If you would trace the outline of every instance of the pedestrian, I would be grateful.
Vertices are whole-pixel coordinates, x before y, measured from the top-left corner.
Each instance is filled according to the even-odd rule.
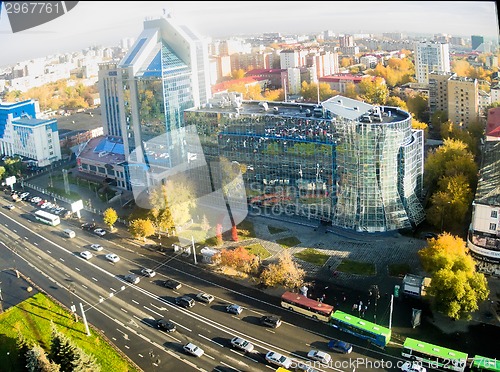
[[[352,311],[358,310],[357,309],[358,305],[355,303],[354,305],[353,303]]]

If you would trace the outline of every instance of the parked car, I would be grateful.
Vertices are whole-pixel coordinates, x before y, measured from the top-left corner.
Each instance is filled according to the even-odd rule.
[[[153,277],[157,274],[156,273],[154,270],[146,268],[144,268],[141,270],[141,274],[147,277]]]
[[[93,256],[91,252],[87,251],[84,251],[80,253],[80,255],[81,257],[86,259],[87,260],[91,259]]]
[[[5,208],[11,210],[12,210],[16,207],[14,205],[10,204],[8,205],[6,205]]]
[[[180,306],[187,308],[192,308],[194,305],[195,307],[195,301],[191,298],[187,296],[180,296],[175,299],[175,303]]]
[[[103,249],[103,247],[99,244],[91,244],[91,246],[90,246],[93,250],[98,251],[102,251]]]
[[[244,309],[240,306],[235,304],[231,304],[227,306],[226,309],[227,312],[236,315],[240,315],[243,310]]]
[[[323,364],[328,364],[330,363],[332,358],[331,357],[328,353],[318,350],[313,350],[308,351],[307,357],[312,360],[317,361]]]
[[[328,346],[329,349],[332,350],[342,353],[347,354],[352,352],[352,345],[346,342],[339,340],[333,339],[329,341]]]
[[[157,326],[159,329],[169,333],[172,332],[176,331],[176,326],[172,321],[164,319],[161,319],[157,321]]]
[[[248,341],[242,338],[238,337],[233,337],[230,342],[232,346],[242,351],[251,353],[254,349],[254,345]]]
[[[107,260],[108,260],[114,263],[118,262],[120,259],[116,254],[110,253],[105,256]]]
[[[187,353],[197,357],[201,357],[204,353],[203,349],[200,348],[192,343],[188,343],[183,346],[183,350],[187,352]]]
[[[140,280],[139,276],[130,273],[130,274],[125,275],[124,279],[129,282],[133,284],[137,284],[141,281]]]
[[[100,236],[104,236],[106,233],[106,231],[100,228],[97,229],[96,230],[95,228],[94,233]]]
[[[168,288],[177,290],[178,289],[182,287],[181,283],[172,279],[168,279],[163,282],[163,285]]]
[[[274,328],[278,328],[281,324],[282,323],[280,317],[273,315],[265,315],[260,318],[260,323],[263,325]]]
[[[293,362],[292,359],[289,358],[276,352],[270,351],[265,355],[265,359],[272,364],[288,369],[289,369]]]
[[[199,293],[198,295],[197,293],[196,299],[202,302],[210,304],[214,299],[214,296],[211,295],[207,293]]]

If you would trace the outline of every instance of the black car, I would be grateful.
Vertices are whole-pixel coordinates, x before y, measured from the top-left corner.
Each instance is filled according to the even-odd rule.
[[[81,227],[82,229],[87,230],[93,230],[96,226],[96,225],[93,221],[92,223],[88,222],[81,225]]]
[[[165,280],[163,284],[164,284],[165,287],[172,289],[178,289],[182,287],[181,283],[171,279],[167,279],[169,280]]]
[[[172,332],[176,331],[176,326],[172,321],[164,319],[161,319],[157,321],[157,328],[166,332]]]
[[[278,316],[270,315],[265,315],[260,318],[260,323],[263,325],[274,328],[278,328],[281,324],[281,320]]]
[[[194,306],[195,305],[195,301],[191,298],[187,296],[180,296],[175,299],[175,302],[176,304],[186,308],[190,308]]]

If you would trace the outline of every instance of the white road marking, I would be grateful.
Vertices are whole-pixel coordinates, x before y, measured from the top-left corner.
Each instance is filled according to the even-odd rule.
[[[140,303],[134,300],[131,301],[135,303],[135,304],[139,304]]]
[[[225,347],[223,345],[217,342],[216,342],[209,338],[201,334],[197,334],[201,337],[221,347]]]
[[[156,312],[153,310],[145,306],[143,306],[144,308],[159,316],[163,316],[163,315],[157,312]]]

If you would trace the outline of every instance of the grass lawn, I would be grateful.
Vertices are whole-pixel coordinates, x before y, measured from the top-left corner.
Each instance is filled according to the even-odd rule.
[[[294,247],[295,246],[301,243],[301,241],[297,238],[294,236],[290,237],[288,237],[276,240],[276,242],[286,248]]]
[[[388,272],[390,276],[400,276],[402,277],[407,274],[411,272],[411,269],[409,264],[405,263],[402,263],[398,264],[392,264],[388,265]]]
[[[330,256],[311,248],[307,248],[298,253],[294,254],[295,257],[307,262],[320,266],[322,266],[326,263]]]
[[[286,229],[273,226],[268,226],[268,229],[271,234],[276,234],[282,232],[287,231]]]
[[[239,238],[244,240],[246,239],[255,238],[256,236],[253,223],[247,220],[243,220],[240,224],[237,225],[238,235]]]
[[[353,261],[349,260],[343,260],[340,264],[336,269],[337,271],[354,274],[363,275],[375,275],[376,271],[375,269],[375,265],[371,263]]]
[[[19,369],[20,362],[16,347],[16,343],[18,332],[22,333],[26,339],[34,341],[41,345],[46,351],[50,350],[51,338],[51,322],[80,348],[88,354],[95,357],[103,372],[108,371],[118,372],[123,371],[140,371],[123,359],[102,337],[91,330],[91,336],[87,336],[82,320],[75,323],[73,314],[60,307],[43,294],[38,293],[27,300],[9,309],[4,313],[0,315],[0,366],[12,366],[12,371],[21,371],[26,369]]]
[[[249,253],[259,256],[262,260],[267,258],[271,256],[271,254],[259,243],[255,243],[257,244],[253,244],[246,246],[244,246],[245,249],[249,251]]]

